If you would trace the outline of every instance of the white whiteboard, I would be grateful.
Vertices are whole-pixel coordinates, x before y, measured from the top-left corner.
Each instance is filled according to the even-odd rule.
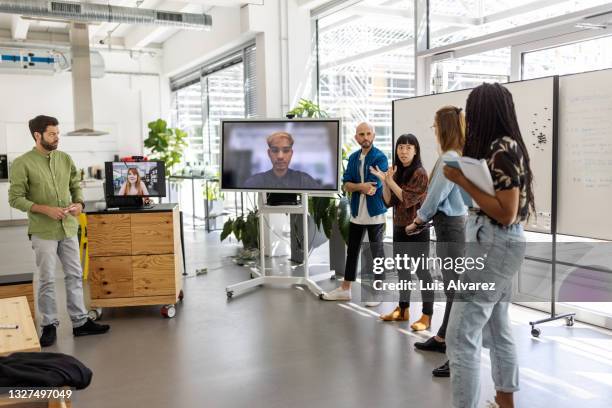
[[[612,69],[564,76],[559,78],[559,154],[558,233],[607,240],[612,240],[612,218],[609,213],[612,206]]]
[[[504,84],[513,95],[519,126],[528,150],[534,179],[533,184],[537,217],[531,217],[525,228],[530,231],[551,232],[552,159],[554,90],[554,77],[537,79]],[[435,113],[443,105],[453,105],[465,109],[466,101],[471,89],[397,100],[393,102],[393,131],[394,139],[404,133],[412,133],[419,139],[423,163],[428,172],[432,169],[438,157],[437,146],[432,126]]]

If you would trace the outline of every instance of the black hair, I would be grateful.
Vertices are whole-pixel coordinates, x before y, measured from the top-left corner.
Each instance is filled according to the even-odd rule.
[[[415,171],[419,168],[423,167],[420,152],[420,146],[417,138],[412,134],[401,134],[396,141],[394,152],[394,158],[393,165],[396,166],[396,171],[394,175],[394,181],[399,184],[407,183],[412,177]],[[406,168],[401,162],[397,153],[398,145],[407,144],[415,146],[415,154],[411,163]]]
[[[466,140],[463,152],[464,156],[479,159],[485,158],[489,152],[492,144],[498,138],[507,136],[516,141],[523,154],[525,169],[527,199],[531,212],[535,215],[535,207],[533,191],[533,175],[531,171],[529,155],[520,131],[512,95],[505,87],[497,83],[484,83],[471,91],[468,97],[466,105]]]
[[[48,126],[58,126],[58,120],[54,117],[42,115],[39,115],[29,121],[29,128],[32,136],[34,140],[36,140],[34,134],[36,131],[42,135],[46,130]]]

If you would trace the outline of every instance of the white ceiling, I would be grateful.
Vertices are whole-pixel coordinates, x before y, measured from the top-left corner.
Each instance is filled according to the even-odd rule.
[[[99,44],[104,40],[107,44],[110,35],[112,44],[131,49],[141,49],[149,47],[157,47],[181,29],[169,27],[150,26],[110,23],[100,23],[90,25],[90,36],[93,44]],[[192,0],[188,1],[166,0],[81,0],[80,3],[89,3],[108,4],[116,6],[135,7],[182,12],[198,13],[209,12],[212,7],[240,7],[247,4],[261,4],[262,0]],[[25,40],[14,33],[11,29],[18,21],[20,25],[22,36],[41,38],[41,34],[47,34],[50,38],[57,33],[68,33],[68,24],[60,22],[48,21],[35,18],[21,18],[15,21],[16,17],[12,15],[0,13],[0,38],[21,41]]]

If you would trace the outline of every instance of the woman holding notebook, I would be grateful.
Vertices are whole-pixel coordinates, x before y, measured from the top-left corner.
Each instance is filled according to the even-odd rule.
[[[411,234],[420,229],[422,225],[433,219],[433,224],[436,235],[436,256],[443,259],[447,257],[457,258],[464,256],[465,228],[467,209],[461,196],[460,189],[457,185],[446,178],[443,173],[444,162],[458,159],[463,149],[465,138],[465,116],[460,108],[453,106],[444,106],[436,112],[433,126],[439,150],[441,154],[432,172],[425,202],[416,213],[416,217],[412,223],[406,227],[406,233]],[[458,276],[453,269],[442,268],[442,275],[445,286],[446,304],[443,321],[436,335],[423,342],[414,343],[417,349],[445,353],[446,349],[445,339],[447,326],[455,291],[447,285],[452,280],[456,280]],[[448,361],[441,366],[433,370],[433,375],[437,377],[449,377]]]
[[[446,165],[443,170],[445,176],[465,190],[479,207],[479,211],[470,214],[466,227],[466,258],[484,258],[484,268],[467,269],[461,276],[461,282],[467,284],[494,283],[495,290],[473,290],[457,291],[451,312],[446,335],[447,353],[450,361],[453,407],[476,408],[479,402],[480,386],[479,381],[481,349],[483,345],[490,349],[492,375],[496,390],[495,404],[501,408],[514,408],[513,393],[518,391],[518,363],[508,313],[509,303],[511,299],[513,278],[521,266],[524,257],[525,239],[521,222],[525,221],[535,209],[529,156],[519,128],[512,96],[503,85],[485,83],[474,89],[469,95],[466,106],[467,132],[463,156],[485,161],[493,181],[494,195],[487,194],[465,177],[461,170]]]

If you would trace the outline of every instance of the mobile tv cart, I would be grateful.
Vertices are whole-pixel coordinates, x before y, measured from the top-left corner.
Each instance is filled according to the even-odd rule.
[[[87,236],[89,247],[89,275],[87,280],[89,291],[89,315],[93,320],[101,316],[102,308],[113,307],[160,305],[163,317],[173,318],[176,313],[175,305],[183,299],[182,261],[180,219],[178,203],[168,204],[158,204],[151,208],[121,208],[114,210],[87,209]]]
[[[308,222],[308,194],[301,194],[301,204],[297,205],[277,206],[270,206],[265,204],[265,193],[259,192],[258,198],[259,234],[260,250],[260,266],[259,271],[252,271],[250,276],[256,275],[252,279],[245,281],[226,287],[226,293],[229,300],[235,295],[255,287],[263,285],[305,285],[314,295],[319,296],[324,292],[316,282],[323,280],[328,280],[335,275],[334,271],[325,272],[321,274],[316,274],[316,280],[311,278],[309,274],[309,245]],[[264,234],[264,215],[273,213],[294,214],[302,214],[304,223],[303,234],[303,243],[304,259],[303,264],[304,276],[271,276],[266,274],[265,259]]]

